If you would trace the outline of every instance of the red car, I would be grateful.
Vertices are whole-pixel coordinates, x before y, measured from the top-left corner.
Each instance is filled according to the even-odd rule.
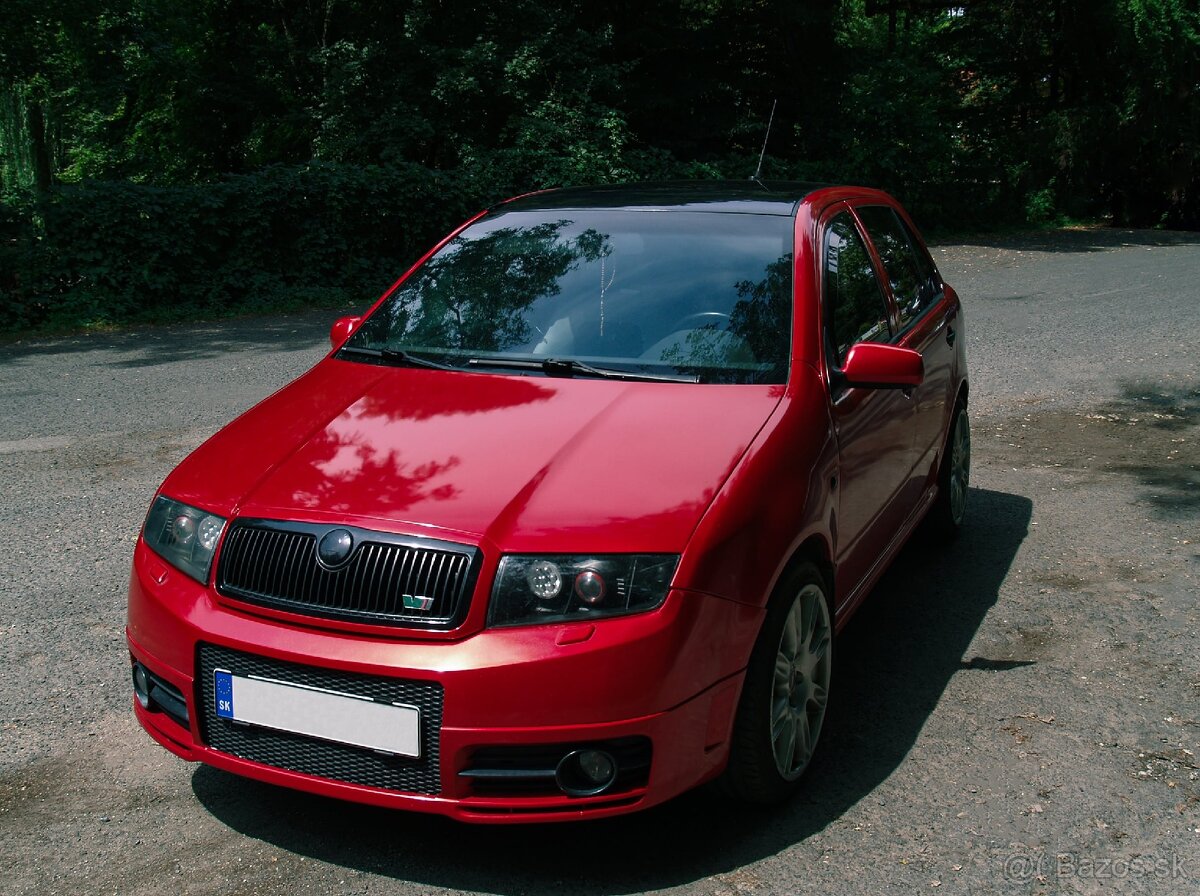
[[[169,751],[231,772],[324,795],[477,821],[524,822],[600,817],[646,808],[714,778],[740,799],[775,802],[792,792],[816,748],[834,681],[835,636],[923,517],[951,535],[963,519],[969,472],[968,392],[961,302],[941,277],[905,211],[886,193],[847,187],[715,182],[556,190],[514,199],[478,216],[438,245],[365,314],[333,325],[333,351],[310,371],[217,433],[170,473],[153,502],[135,550],[127,627],[137,719]]]

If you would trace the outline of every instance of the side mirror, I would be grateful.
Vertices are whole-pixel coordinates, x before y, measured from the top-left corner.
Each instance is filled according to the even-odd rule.
[[[332,326],[330,332],[330,341],[333,348],[339,348],[354,331],[361,322],[362,318],[357,316],[349,316],[338,319]]]
[[[923,359],[920,353],[914,350],[890,345],[871,343],[858,343],[851,347],[847,354],[841,372],[848,385],[865,388],[910,388],[921,384],[924,378]]]

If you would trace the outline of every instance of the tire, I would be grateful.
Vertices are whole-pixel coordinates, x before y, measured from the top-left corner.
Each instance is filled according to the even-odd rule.
[[[791,570],[782,580],[768,606],[767,615],[751,655],[733,728],[729,763],[720,782],[723,792],[740,801],[763,804],[780,803],[794,792],[815,751],[827,713],[833,665],[833,620],[827,583],[816,567],[806,562]]]
[[[971,443],[969,418],[965,403],[961,401],[957,404],[952,418],[942,462],[938,477],[938,493],[929,515],[931,526],[938,535],[951,539],[957,536],[964,520],[970,479],[970,463]]]

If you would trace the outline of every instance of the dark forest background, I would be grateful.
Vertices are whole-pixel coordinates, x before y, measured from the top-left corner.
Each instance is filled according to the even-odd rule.
[[[763,177],[871,184],[895,192],[927,230],[948,232],[1094,221],[1137,227],[1200,227],[1200,13],[1197,0],[963,0],[956,6],[922,0],[494,0],[4,0],[0,29],[0,330],[66,326],[320,305],[366,305],[425,247],[466,216],[508,195],[548,186],[643,179],[749,177],[755,167],[772,101],[779,100]]]

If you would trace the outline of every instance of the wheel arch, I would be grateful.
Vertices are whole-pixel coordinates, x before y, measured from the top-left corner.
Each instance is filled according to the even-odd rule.
[[[952,436],[950,425],[953,421],[956,410],[959,406],[969,407],[969,383],[965,376],[959,384],[953,401],[947,406],[945,420],[945,439],[938,453],[934,475],[940,480],[942,469],[947,460],[949,443]]]
[[[775,598],[779,583],[785,580],[790,572],[800,564],[807,562],[815,566],[824,580],[828,598],[832,607],[836,606],[836,596],[834,592],[835,572],[830,543],[823,534],[815,533],[810,535],[796,547],[783,568],[768,599],[768,603]]]

